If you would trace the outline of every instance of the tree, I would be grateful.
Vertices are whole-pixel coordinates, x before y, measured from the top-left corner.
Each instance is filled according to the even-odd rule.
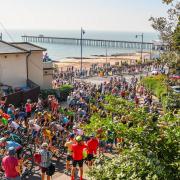
[[[172,2],[174,1],[172,0],[163,0],[164,3],[169,4],[171,3],[171,7],[167,12],[168,16],[167,18],[163,17],[151,17],[150,20],[152,23],[152,27],[159,32],[161,40],[165,43],[166,43],[170,46],[170,50],[174,49],[173,48],[174,42],[173,36],[175,32],[175,30],[178,26],[180,13],[180,2],[178,2],[174,5]]]
[[[175,0],[163,0],[163,3],[169,4],[173,2]]]
[[[173,36],[174,46],[177,51],[180,52],[180,18],[179,16],[179,21],[177,26],[174,32]]]
[[[152,26],[155,30],[159,32],[160,36],[160,40],[161,39],[163,43],[167,44],[169,47],[168,51],[165,52],[161,54],[160,59],[160,61],[164,63],[168,63],[170,67],[174,66],[174,64],[177,64],[180,59],[180,26],[180,2],[177,1],[175,4],[175,0],[163,0],[163,4],[164,3],[170,6],[170,7],[167,12],[168,16],[169,17],[151,17],[150,20],[152,22]]]

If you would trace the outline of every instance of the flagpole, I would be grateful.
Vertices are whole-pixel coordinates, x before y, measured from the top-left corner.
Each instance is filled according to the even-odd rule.
[[[83,31],[81,27],[81,60],[80,73],[81,78],[82,76],[82,37]]]

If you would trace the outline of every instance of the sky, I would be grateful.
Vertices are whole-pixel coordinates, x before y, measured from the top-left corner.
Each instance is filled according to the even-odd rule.
[[[0,22],[8,29],[28,29],[32,30],[36,29],[51,30],[76,30],[82,28],[92,30],[117,31],[135,31],[154,32],[148,19],[152,16],[165,16],[167,8],[166,4],[162,4],[162,0],[0,0]],[[0,23],[0,30],[2,28]]]

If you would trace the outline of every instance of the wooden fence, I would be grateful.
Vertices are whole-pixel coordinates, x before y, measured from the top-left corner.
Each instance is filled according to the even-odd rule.
[[[32,89],[25,91],[20,91],[7,95],[6,98],[7,98],[6,105],[11,104],[15,105],[16,107],[21,106],[22,103],[26,103],[27,99],[31,99],[33,103],[34,101],[35,103],[38,99],[38,98],[40,91],[40,87],[36,85],[32,82],[28,80],[27,85],[28,83],[28,86]]]

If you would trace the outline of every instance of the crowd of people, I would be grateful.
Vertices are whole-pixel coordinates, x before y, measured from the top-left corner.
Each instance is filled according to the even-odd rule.
[[[7,105],[6,100],[2,98],[0,102],[0,125],[1,133],[0,144],[1,148],[6,148],[2,155],[2,168],[5,172],[5,175],[8,180],[19,180],[21,175],[20,165],[22,164],[21,159],[21,153],[24,146],[22,131],[31,136],[36,148],[33,157],[37,163],[41,168],[42,176],[41,174],[42,180],[45,180],[45,174],[47,175],[47,179],[49,180],[53,170],[52,159],[54,153],[57,149],[57,144],[60,144],[67,149],[66,154],[66,168],[65,173],[71,175],[71,179],[74,180],[75,176],[76,166],[79,166],[81,180],[83,179],[83,168],[84,158],[90,168],[93,163],[94,156],[100,153],[108,152],[112,153],[113,149],[117,142],[117,138],[111,130],[104,132],[107,134],[106,139],[102,138],[102,129],[87,135],[82,128],[82,124],[88,124],[92,114],[100,110],[102,111],[102,116],[106,116],[106,113],[99,104],[103,101],[106,94],[111,94],[115,96],[119,96],[130,101],[134,101],[137,107],[142,105],[147,107],[147,111],[158,113],[157,106],[153,103],[152,96],[144,87],[138,84],[138,80],[134,74],[128,83],[126,78],[122,76],[116,77],[111,77],[110,81],[104,82],[98,85],[84,82],[82,81],[72,81],[73,91],[67,98],[67,107],[62,107],[54,95],[47,96],[48,102],[46,107],[41,97],[37,102],[32,102],[28,98],[27,103],[17,108],[11,104]],[[7,124],[4,124],[2,120],[5,114],[7,117]],[[62,84],[67,82],[62,80]]]
[[[134,65],[129,65],[125,64],[121,66],[117,65],[106,64],[102,65],[96,64],[92,64],[92,65],[89,69],[85,68],[82,69],[82,73],[81,70],[73,67],[69,67],[66,69],[61,68],[60,70],[59,70],[54,74],[53,87],[56,88],[62,85],[64,84],[62,83],[72,83],[74,82],[76,78],[84,78],[96,76],[101,76],[101,77],[105,76],[105,77],[109,76],[118,75],[129,74],[133,75],[141,73],[143,74],[143,73],[147,74],[153,70],[156,69],[160,70],[164,70],[164,66],[159,66],[161,65],[150,63],[146,63],[148,64]]]

